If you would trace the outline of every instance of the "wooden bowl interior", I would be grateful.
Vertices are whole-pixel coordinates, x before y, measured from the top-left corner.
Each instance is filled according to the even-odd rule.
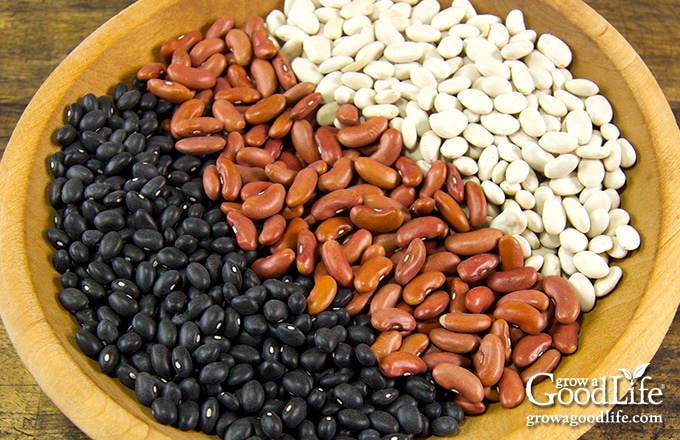
[[[13,194],[4,186],[3,201],[10,201],[13,214],[4,218],[9,231],[5,231],[1,244],[21,255],[11,261],[3,258],[4,295],[14,295],[14,300],[3,297],[3,319],[23,361],[50,397],[78,426],[94,438],[105,438],[115,432],[117,438],[204,438],[203,434],[182,432],[153,422],[149,409],[139,406],[130,390],[100,373],[96,363],[82,355],[72,338],[78,324],[56,303],[59,279],[51,264],[52,249],[44,238],[44,231],[51,226],[52,212],[45,193],[50,181],[46,164],[48,156],[58,150],[53,141],[55,130],[63,124],[63,109],[87,93],[108,94],[118,80],[129,82],[138,67],[157,58],[161,42],[195,28],[202,28],[221,15],[233,15],[240,24],[250,12],[263,15],[282,4],[277,1],[242,2],[173,0],[160,6],[156,2],[143,0],[124,11],[80,45],[48,80],[33,100],[9,144],[1,173],[5,183],[13,179]],[[667,304],[650,311],[639,306],[654,304],[650,282],[661,283],[657,256],[666,245],[662,229],[667,204],[678,201],[668,188],[680,180],[676,170],[663,171],[659,165],[675,155],[669,148],[678,139],[677,128],[662,124],[670,118],[662,93],[637,55],[601,17],[577,0],[556,3],[548,0],[503,1],[483,0],[473,2],[480,12],[504,16],[518,5],[524,10],[528,28],[557,35],[569,44],[575,55],[571,69],[575,77],[586,77],[598,83],[615,108],[615,123],[638,150],[638,164],[627,172],[628,182],[622,196],[623,206],[631,213],[632,223],[642,234],[642,247],[620,263],[626,276],[613,295],[599,300],[594,310],[584,316],[579,352],[561,362],[556,377],[598,377],[617,374],[617,368],[632,368],[651,359],[668,327],[678,302],[671,293],[663,296]],[[526,414],[544,413],[527,402],[515,410],[504,410],[494,404],[484,416],[466,419],[459,438],[496,438],[504,434],[528,437],[545,435],[546,430],[524,428]],[[588,429],[552,426],[550,433],[573,437]],[[644,102],[637,87],[641,80],[624,75],[639,75],[651,89],[652,98]],[[25,308],[6,304],[19,300],[17,294],[26,295]],[[644,346],[629,346],[639,332]],[[653,97],[662,99],[654,108],[648,107]],[[566,408],[568,414],[579,414],[582,408]],[[546,413],[564,413],[565,408],[552,408]],[[19,219],[23,225],[8,224]],[[24,282],[16,280],[26,274]],[[590,414],[601,408],[590,408]],[[18,167],[14,174],[9,167]]]

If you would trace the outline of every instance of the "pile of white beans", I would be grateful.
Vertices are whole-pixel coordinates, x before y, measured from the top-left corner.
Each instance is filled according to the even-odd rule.
[[[630,214],[620,207],[619,191],[627,180],[623,169],[635,165],[636,151],[612,122],[613,110],[607,98],[600,94],[598,85],[588,79],[574,78],[568,68],[573,58],[568,44],[551,34],[539,34],[526,28],[522,11],[513,9],[505,18],[477,13],[469,0],[454,0],[451,7],[442,9],[436,0],[285,0],[283,11],[273,10],[266,19],[267,28],[290,60],[298,80],[315,82],[325,102],[318,114],[319,124],[340,126],[334,115],[339,105],[350,102],[360,109],[363,117],[385,116],[402,134],[407,154],[426,172],[433,160],[452,161],[465,179],[479,180],[489,203],[488,225],[518,238],[524,249],[525,263],[546,275],[560,275],[568,279],[580,296],[582,312],[592,310],[597,298],[610,293],[622,278],[622,268],[611,265],[611,260],[620,259],[640,246],[640,235],[630,224]]]

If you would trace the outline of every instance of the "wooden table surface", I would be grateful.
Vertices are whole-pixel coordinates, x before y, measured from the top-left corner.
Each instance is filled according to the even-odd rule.
[[[85,37],[105,21],[132,2],[128,0],[94,0],[84,1],[50,0],[0,0],[0,28],[4,43],[0,44],[0,156],[5,147],[14,127],[25,107],[42,82],[64,57]],[[680,0],[657,0],[653,3],[633,0],[586,0],[621,32],[644,59],[659,82],[677,118],[680,112]],[[0,439],[82,439],[87,438],[53,405],[23,366],[13,349],[4,329],[0,323]],[[614,409],[630,416],[653,413],[663,415],[663,424],[629,424],[613,423],[596,425],[584,435],[582,439],[663,439],[680,437],[680,392],[678,352],[680,348],[680,320],[676,314],[676,319],[647,371],[653,378],[655,384],[665,384],[663,403],[657,407],[649,408],[619,406]]]

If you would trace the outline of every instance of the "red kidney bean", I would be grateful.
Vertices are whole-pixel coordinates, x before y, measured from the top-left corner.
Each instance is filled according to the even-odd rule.
[[[444,363],[457,365],[466,369],[471,367],[471,360],[467,357],[460,354],[449,352],[428,352],[421,357],[426,364],[428,371],[432,371],[435,366]]]
[[[147,80],[147,86],[150,92],[159,97],[173,103],[178,104],[182,103],[194,97],[195,93],[196,92],[177,82],[155,78]]]
[[[228,31],[225,37],[225,41],[228,48],[230,49],[234,56],[234,60],[237,65],[246,66],[250,64],[253,56],[253,49],[251,41],[248,35],[243,31],[237,28],[235,28]]]
[[[320,198],[312,205],[310,213],[316,220],[324,220],[332,217],[342,212],[362,203],[363,199],[360,193],[353,189],[349,188],[335,191],[325,195]]]
[[[259,194],[249,197],[243,201],[243,214],[254,220],[260,220],[268,218],[282,211],[285,202],[286,191],[282,184],[274,183]]]
[[[273,244],[280,239],[286,227],[286,221],[281,214],[275,214],[263,222],[263,227],[258,237],[258,241],[261,245],[268,246]]]
[[[503,375],[505,360],[504,345],[500,338],[490,333],[484,336],[481,341],[478,350],[472,355],[474,369],[482,384],[486,387],[490,387],[498,383]]]
[[[206,194],[209,199],[215,201],[219,199],[221,194],[221,189],[220,176],[215,165],[210,165],[205,168],[202,177],[202,181],[204,190]]]
[[[221,151],[226,144],[226,140],[220,136],[198,136],[181,139],[175,143],[175,148],[182,153],[192,155],[205,155],[215,153]]]
[[[487,285],[496,292],[505,293],[520,290],[528,289],[535,285],[535,284],[538,279],[538,274],[534,267],[522,267],[505,270],[491,274],[487,280]]]
[[[380,331],[396,330],[409,332],[416,328],[416,322],[413,316],[409,312],[395,308],[377,310],[371,317],[371,323],[373,327]]]
[[[489,315],[478,313],[458,313],[454,312],[441,315],[439,318],[442,327],[448,330],[460,333],[476,333],[489,329],[492,323],[492,319]]]
[[[461,279],[466,282],[475,282],[484,278],[490,274],[493,269],[497,266],[499,261],[497,255],[489,253],[482,253],[480,254],[474,255],[460,262],[457,268],[458,273]]]
[[[379,141],[378,148],[370,156],[370,158],[387,166],[392,166],[395,162],[399,158],[403,148],[403,142],[401,132],[394,128],[388,128],[381,136]]]
[[[421,270],[424,266],[427,255],[426,254],[426,249],[422,239],[416,238],[411,241],[396,266],[394,275],[396,283],[404,285],[411,281]]]
[[[397,171],[392,168],[377,161],[369,157],[360,157],[354,161],[354,168],[357,174],[363,178],[366,181],[382,189],[388,190],[396,188],[400,183],[400,177]]]
[[[537,290],[531,289],[527,289],[508,293],[502,296],[497,302],[497,306],[510,302],[516,301],[525,303],[530,305],[541,311],[546,311],[550,305],[550,300],[545,294]]]
[[[470,226],[466,214],[457,202],[448,194],[441,190],[434,191],[433,197],[436,203],[436,206],[439,212],[454,230],[458,232],[466,232],[470,230]]]
[[[447,169],[445,163],[437,159],[436,161],[432,162],[430,167],[425,176],[420,192],[420,196],[432,197],[435,191],[439,190],[445,183],[447,175]]]
[[[562,354],[556,349],[549,349],[540,356],[536,361],[521,372],[520,375],[522,382],[526,385],[529,380],[534,376],[540,373],[549,373],[553,372],[559,363]],[[540,382],[545,376],[539,376],[539,379],[533,381],[534,384]]]
[[[250,74],[255,84],[256,89],[260,92],[261,96],[265,98],[275,94],[279,85],[276,73],[271,63],[267,60],[256,58],[254,58],[250,66]]]
[[[340,143],[347,148],[360,148],[371,144],[377,141],[380,137],[388,128],[389,123],[387,118],[379,116],[379,117],[370,118],[364,123],[357,125],[345,127],[339,130],[337,136]]]
[[[426,239],[443,238],[448,232],[448,228],[442,219],[434,216],[426,216],[424,217],[414,218],[400,227],[396,233],[396,242],[399,247],[406,247],[415,238]]]
[[[555,303],[555,319],[562,324],[567,324],[576,321],[580,312],[580,302],[576,293],[567,280],[558,276],[547,276],[542,280],[543,290]]]
[[[352,221],[357,227],[366,229],[373,233],[382,233],[394,231],[401,226],[404,221],[404,215],[401,210],[393,208],[384,209],[384,210],[372,208],[365,205],[355,205],[350,210],[349,214]]]
[[[260,100],[248,108],[244,114],[244,117],[247,123],[254,125],[266,123],[280,115],[286,107],[286,101],[282,94],[273,94]]]
[[[381,358],[379,365],[381,373],[389,378],[423,373],[427,371],[427,367],[421,358],[411,353],[405,352],[393,352]]]
[[[477,286],[470,289],[465,296],[465,305],[468,310],[473,313],[482,313],[490,310],[493,306],[496,300],[495,296],[492,290],[485,286]]]
[[[296,250],[297,254],[296,259],[296,266],[299,272],[304,275],[310,275],[312,274],[317,263],[317,241],[313,232],[303,229],[297,234],[297,245]]]
[[[431,293],[414,309],[414,317],[419,320],[426,320],[438,317],[440,315],[447,309],[450,301],[450,295],[445,291],[440,290]]]
[[[534,335],[527,335],[521,338],[515,345],[513,349],[512,356],[513,363],[518,367],[521,368],[525,367],[531,364],[547,350],[551,347],[553,341],[551,336],[547,332]]]
[[[429,344],[429,338],[426,334],[420,333],[415,333],[403,338],[402,343],[398,351],[410,353],[419,356],[428,348]]]
[[[396,330],[389,330],[379,334],[371,346],[377,360],[380,361],[389,354],[395,352],[400,348],[402,341],[402,336],[400,332]]]
[[[524,399],[525,395],[524,385],[520,376],[515,370],[505,367],[503,371],[503,374],[498,384],[499,394],[499,401],[504,408],[513,408],[519,406]]]
[[[477,228],[483,225],[486,219],[487,207],[485,195],[480,185],[473,181],[469,181],[464,184],[465,194],[465,200],[468,207],[470,224],[473,228]]]
[[[197,43],[203,39],[203,34],[198,30],[194,30],[181,35],[176,38],[167,41],[161,45],[160,52],[163,57],[167,59],[172,56],[173,52],[177,50],[189,50]]]
[[[354,225],[348,217],[331,217],[318,224],[315,231],[315,235],[318,241],[321,243],[331,240],[338,240],[346,235],[351,233],[354,229]]]
[[[275,183],[279,183],[288,188],[291,186],[294,180],[298,173],[297,172],[286,167],[282,161],[278,161],[267,164],[264,168],[264,171],[267,177],[271,182]],[[286,205],[287,208],[291,206]]]
[[[424,264],[421,270],[423,272],[437,271],[441,272],[445,275],[453,275],[457,273],[456,271],[457,267],[461,260],[458,256],[448,251],[438,252],[427,256]]]
[[[167,67],[165,63],[157,62],[152,62],[143,66],[137,71],[136,76],[139,80],[143,81],[147,81],[153,78],[161,78],[165,76],[166,71]]]
[[[284,90],[288,90],[298,83],[295,75],[286,56],[281,51],[277,51],[277,54],[273,57],[271,61],[276,73],[279,83]]]
[[[564,354],[573,354],[577,349],[579,336],[580,324],[576,321],[566,324],[557,323],[551,331],[554,347]]]
[[[461,333],[455,332],[442,328],[434,328],[429,332],[429,336],[432,343],[442,350],[460,354],[470,353],[478,348],[480,341],[479,336],[469,333]]]
[[[268,256],[257,259],[252,263],[251,268],[261,279],[279,278],[289,271],[295,260],[295,252],[290,249],[283,249]]]
[[[390,259],[383,256],[375,256],[362,263],[357,272],[354,279],[354,288],[361,293],[375,291],[382,279],[392,272],[393,264]]]
[[[523,331],[529,334],[537,334],[547,327],[547,320],[539,310],[523,302],[511,301],[497,306],[493,313],[494,318],[499,319],[503,319],[510,324],[518,326]]]
[[[350,103],[341,104],[336,112],[336,117],[340,123],[346,126],[351,126],[358,125],[359,121],[359,111],[357,107]]]
[[[269,59],[275,56],[277,52],[277,49],[273,42],[270,38],[269,33],[264,29],[258,29],[253,32],[251,36],[251,40],[253,48],[253,53],[257,58],[262,59]]]
[[[524,263],[524,255],[519,241],[514,237],[510,235],[503,235],[498,242],[498,251],[501,262],[501,267],[502,271],[523,267]]]
[[[223,38],[229,30],[230,30],[235,26],[235,22],[233,17],[228,16],[224,16],[215,20],[210,26],[206,32],[205,35],[206,38]]]
[[[328,308],[337,294],[337,283],[333,277],[327,275],[321,277],[315,284],[307,298],[307,312],[311,315],[315,315],[322,312]]]
[[[331,276],[336,279],[339,284],[344,287],[352,287],[354,279],[354,273],[348,262],[341,245],[335,240],[328,240],[321,246],[321,256],[325,266]]]
[[[489,331],[490,334],[493,334],[500,338],[503,344],[504,349],[504,353],[505,363],[508,364],[511,360],[512,348],[512,344],[510,336],[510,328],[507,322],[503,319],[495,319]]]
[[[370,313],[372,314],[379,310],[397,307],[396,306],[401,298],[402,288],[397,284],[393,283],[389,283],[379,288],[379,289],[372,298],[370,306]]]
[[[359,229],[350,235],[342,244],[344,252],[350,265],[356,264],[360,260],[363,253],[372,243],[373,237],[369,230],[363,229]]]
[[[216,83],[216,75],[212,72],[208,70],[185,66],[178,64],[170,64],[166,70],[166,75],[167,79],[177,82],[191,89],[207,89],[213,87]]]
[[[317,92],[313,92],[299,100],[293,107],[291,110],[291,119],[296,120],[303,119],[307,117],[314,112],[315,112],[321,103],[322,99],[322,95]]]
[[[239,247],[245,250],[255,250],[257,247],[257,231],[255,226],[251,219],[239,212],[235,211],[230,211],[227,215],[227,221],[233,230]]]
[[[410,305],[417,305],[423,302],[426,296],[433,291],[440,288],[446,280],[446,278],[442,272],[428,272],[417,276],[403,287],[403,298],[406,303]]]
[[[478,377],[468,370],[459,366],[452,364],[443,363],[436,366],[432,369],[433,379],[441,386],[446,389],[457,391],[463,397],[472,402],[481,402],[484,397],[484,392],[482,384]]]

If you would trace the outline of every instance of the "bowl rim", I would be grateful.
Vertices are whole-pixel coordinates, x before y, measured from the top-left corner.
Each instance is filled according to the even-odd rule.
[[[24,220],[27,188],[39,134],[43,132],[49,119],[43,116],[60,110],[56,107],[77,79],[66,72],[83,71],[113,44],[126,27],[135,27],[161,10],[182,0],[159,2],[152,0],[138,0],[110,19],[79,44],[54,70],[35,94],[15,127],[0,164],[0,249],[0,313],[9,337],[21,360],[46,394],[64,414],[88,435],[94,438],[109,438],[113,434],[133,438],[171,438],[128,411],[106,393],[72,360],[47,322],[29,273]],[[636,347],[625,354],[608,352],[591,369],[602,370],[604,365],[619,365],[624,361],[648,362],[657,350],[674,317],[680,298],[664,281],[664,277],[680,269],[678,254],[680,217],[680,195],[673,187],[673,182],[680,182],[680,152],[676,147],[680,142],[680,131],[666,98],[650,71],[625,38],[592,8],[580,0],[563,0],[550,5],[596,42],[606,54],[615,45],[618,57],[610,61],[621,70],[633,97],[639,106],[651,110],[642,114],[653,138],[649,142],[661,146],[655,150],[658,162],[665,165],[660,171],[661,199],[675,201],[672,207],[667,203],[662,206],[657,254],[653,258],[654,264],[645,292],[655,291],[654,295],[644,294],[634,315],[635,319],[645,318],[657,323],[642,330],[626,327],[613,346]],[[587,428],[563,430],[556,426],[554,433],[566,437],[584,432]],[[509,433],[507,438],[526,438],[527,431]],[[50,367],[54,361],[67,367],[57,370]],[[45,341],[41,347],[34,347],[35,340]],[[641,338],[648,342],[643,346],[635,343]],[[655,264],[664,261],[664,267]]]

